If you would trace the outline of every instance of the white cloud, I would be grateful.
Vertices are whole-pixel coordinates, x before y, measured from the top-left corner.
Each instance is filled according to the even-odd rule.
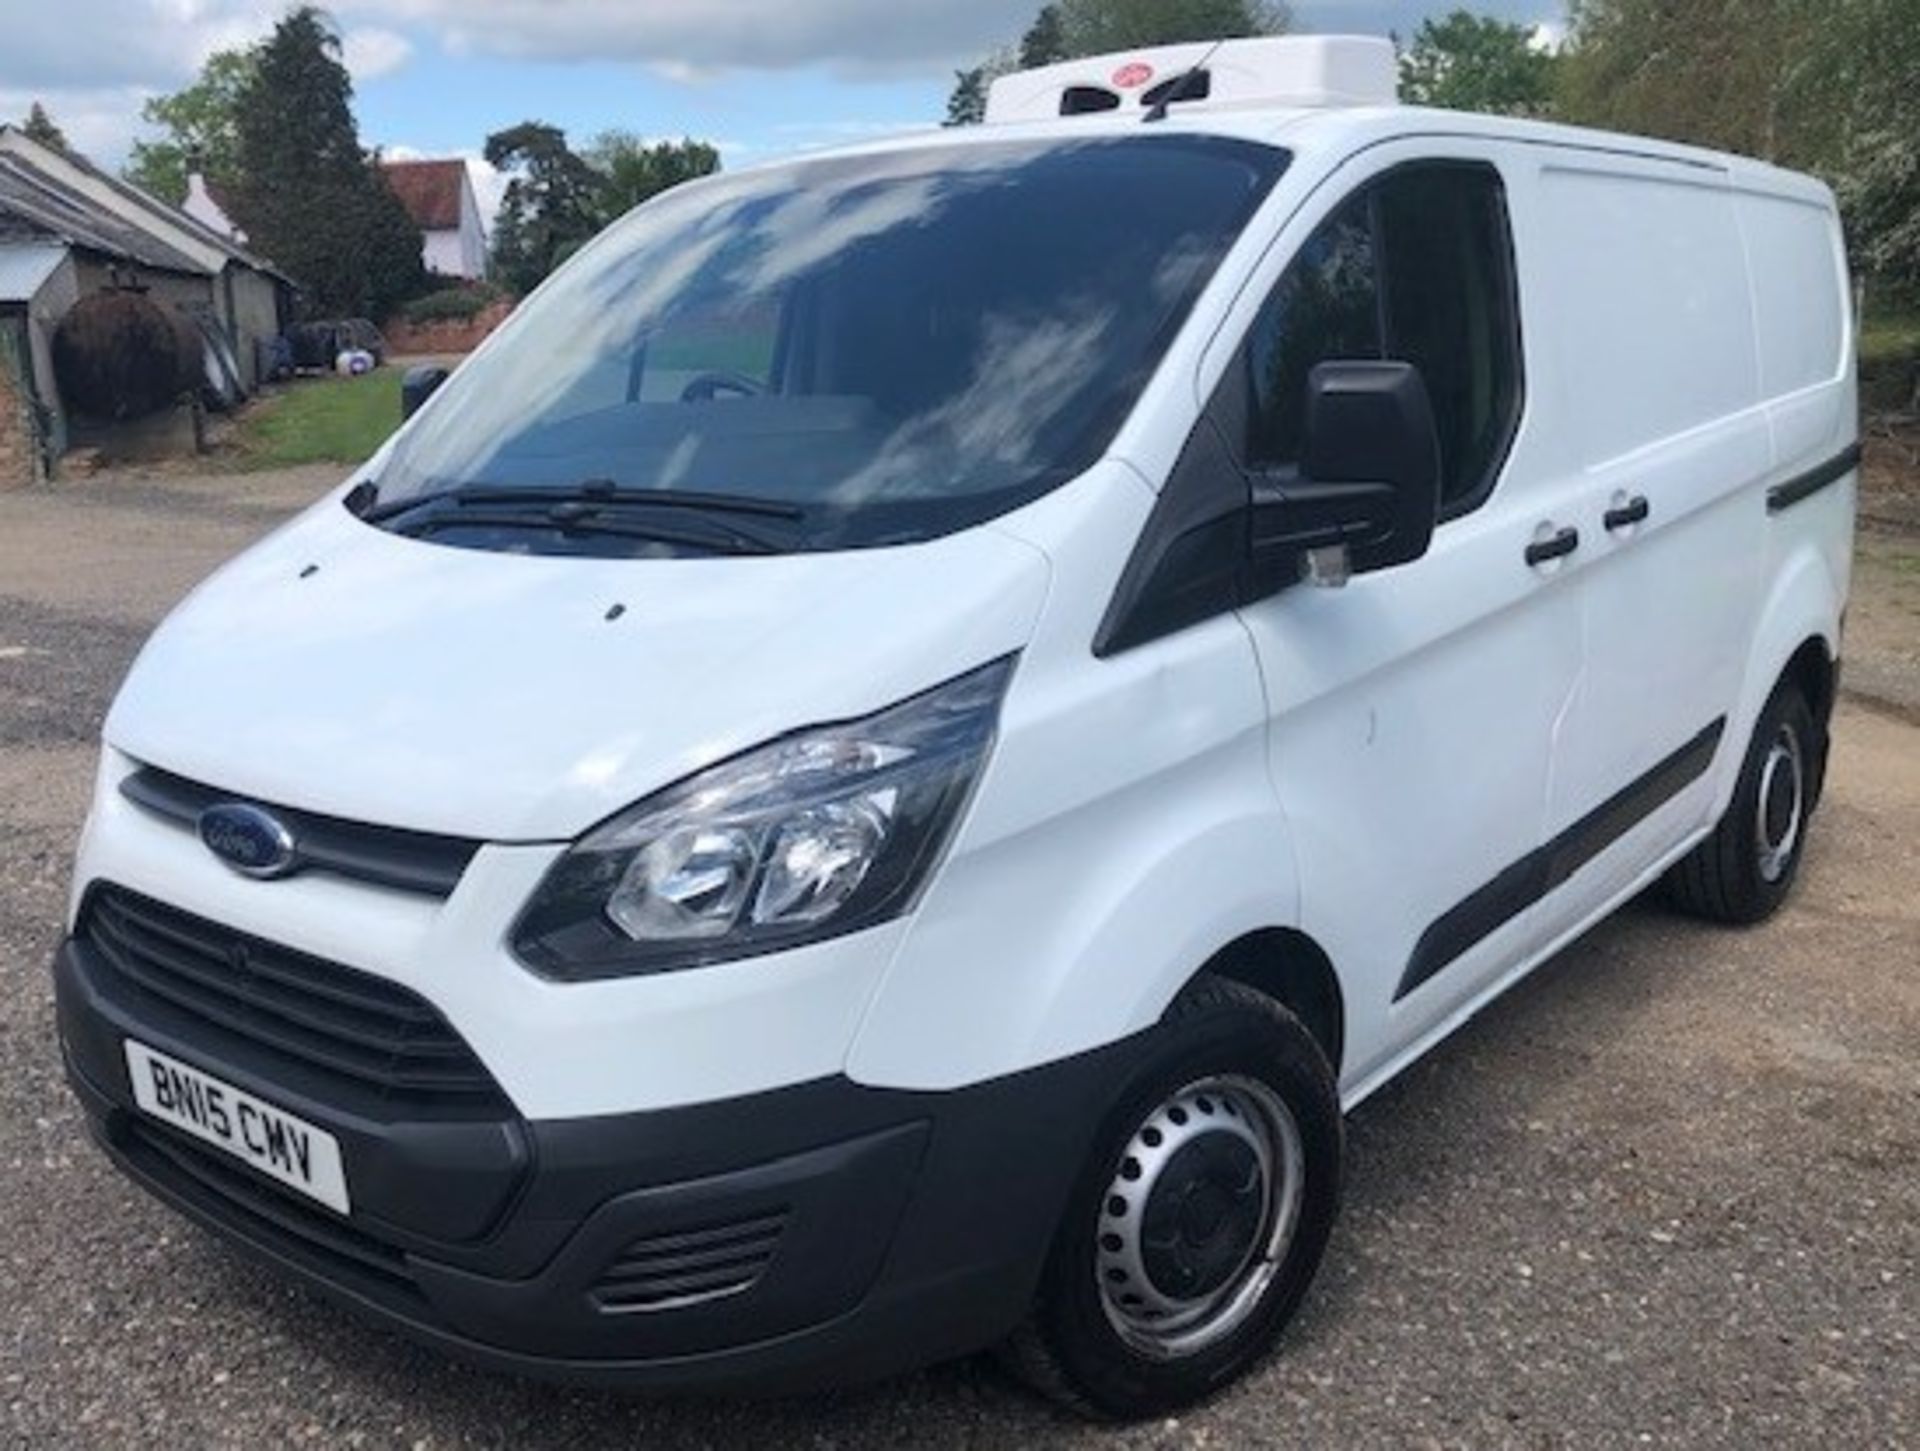
[[[128,86],[77,89],[57,88],[24,89],[0,83],[0,121],[22,121],[35,101],[42,105],[73,147],[96,160],[117,166],[137,125],[139,113],[148,93],[141,88]]]
[[[547,0],[338,0],[335,10],[377,9],[387,21],[403,21],[431,28],[454,50],[545,60],[621,60],[680,67],[686,75],[712,70],[781,69],[820,64],[849,68],[941,70],[1018,34],[1037,10],[1033,0],[749,0],[570,0],[563,5]]]
[[[719,72],[711,68],[696,65],[682,61],[669,59],[647,63],[650,69],[663,78],[678,84],[690,86],[703,85],[717,78]]]
[[[420,45],[547,61],[614,60],[647,65],[658,73],[691,85],[731,71],[825,65],[845,70],[943,72],[1017,33],[1031,18],[1034,0],[645,0],[336,0],[327,7],[344,29],[344,59],[357,82],[366,83],[404,66]],[[5,16],[0,48],[0,116],[21,116],[33,99],[42,99],[78,146],[111,166],[125,157],[144,100],[188,84],[211,51],[260,40],[285,10],[288,0],[79,0],[67,5],[0,0]]]
[[[78,0],[78,4],[10,3],[0,0],[0,120],[22,116],[32,101],[39,99],[75,146],[103,165],[118,166],[142,127],[138,114],[146,100],[188,84],[212,51],[248,44],[264,36],[285,8],[284,0]]]
[[[0,60],[0,82],[9,87],[80,90],[132,85],[153,90],[171,89],[192,77],[207,54],[221,47],[246,43],[266,33],[282,7],[273,0],[82,0],[81,5],[23,4],[6,6],[4,60]]]
[[[482,156],[471,154],[465,157],[470,180],[475,188],[476,198],[484,224],[490,236],[509,179],[507,174],[495,168]]]
[[[389,74],[403,67],[413,54],[413,42],[404,35],[388,29],[369,27],[346,31],[342,41],[342,60],[357,85]]]
[[[248,45],[265,37],[288,7],[287,0],[79,0],[65,6],[41,3],[4,4],[4,50],[0,52],[0,86],[7,90],[102,91],[118,86],[157,94],[175,89],[193,79],[207,56],[217,50]],[[389,26],[370,24],[363,27],[343,26],[343,59],[357,82],[389,73],[411,57],[414,41]],[[349,0],[329,8],[336,13],[384,10],[369,0]]]

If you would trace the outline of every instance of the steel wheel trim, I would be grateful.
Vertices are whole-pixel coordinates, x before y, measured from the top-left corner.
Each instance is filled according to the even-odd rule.
[[[1246,1075],[1225,1075],[1198,1080],[1169,1095],[1145,1117],[1121,1152],[1097,1218],[1094,1272],[1103,1312],[1112,1328],[1131,1349],[1157,1360],[1180,1360],[1218,1343],[1248,1322],[1275,1280],[1292,1240],[1304,1194],[1305,1157],[1301,1133],[1290,1110],[1270,1086]]]
[[[1782,723],[1770,744],[1762,764],[1756,801],[1755,836],[1758,872],[1768,884],[1779,882],[1785,873],[1798,846],[1804,818],[1804,776],[1802,747],[1797,733],[1790,724]]]

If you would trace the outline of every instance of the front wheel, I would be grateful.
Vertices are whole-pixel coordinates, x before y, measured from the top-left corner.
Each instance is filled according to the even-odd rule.
[[[1103,1123],[1054,1241],[1034,1312],[1007,1347],[1016,1370],[1043,1391],[1085,1413],[1118,1419],[1162,1414],[1201,1398],[1245,1371],[1271,1347],[1296,1309],[1320,1261],[1336,1211],[1341,1171],[1342,1125],[1332,1068],[1306,1026],[1271,999],[1230,980],[1202,977],[1178,999],[1156,1030],[1152,1056]]]

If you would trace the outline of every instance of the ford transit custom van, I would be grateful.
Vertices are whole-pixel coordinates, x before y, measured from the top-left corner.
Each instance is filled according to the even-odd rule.
[[[1340,1198],[1343,1115],[1569,940],[1644,888],[1729,924],[1763,920],[1791,889],[1821,789],[1847,593],[1857,454],[1852,318],[1834,199],[1818,182],[1735,157],[1545,124],[1397,107],[1386,42],[1291,37],[1078,60],[996,82],[986,124],[774,164],[675,188],[604,233],[522,306],[351,480],[204,582],[147,643],[112,709],[55,975],[68,1072],[100,1142],[124,1172],[188,1216],[377,1321],[503,1369],[628,1387],[777,1389],[868,1377],[997,1344],[1043,1388],[1101,1416],[1158,1414],[1210,1392],[1268,1351],[1309,1288]]]

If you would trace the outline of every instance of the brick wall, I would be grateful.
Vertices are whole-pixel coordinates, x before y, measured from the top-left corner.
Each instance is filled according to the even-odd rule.
[[[511,314],[513,304],[503,301],[490,305],[469,322],[449,320],[412,325],[397,315],[382,328],[391,355],[463,354],[473,350]]]

